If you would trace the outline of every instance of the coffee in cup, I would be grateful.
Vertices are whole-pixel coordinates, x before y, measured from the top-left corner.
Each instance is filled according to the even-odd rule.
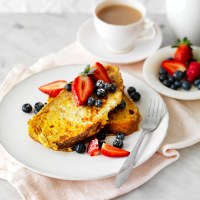
[[[131,0],[105,0],[97,5],[94,10],[94,22],[97,32],[103,40],[107,49],[110,51],[117,53],[124,53],[130,51],[134,46],[134,42],[139,39],[149,39],[155,36],[155,29],[152,21],[145,19],[146,14],[146,10],[144,6],[140,2]],[[148,35],[143,34],[148,28]]]
[[[136,9],[132,7],[125,5],[115,4],[117,5],[112,5],[105,7],[104,8],[100,10],[96,13],[98,18],[105,22],[109,24],[118,25],[126,25],[134,23],[138,21],[142,18],[142,15],[139,10]]]

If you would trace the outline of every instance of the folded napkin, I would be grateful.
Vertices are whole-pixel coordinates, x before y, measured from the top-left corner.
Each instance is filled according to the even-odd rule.
[[[176,149],[187,147],[200,141],[200,128],[199,124],[200,118],[200,113],[198,111],[200,100],[188,101],[181,101],[166,97],[163,97],[168,109],[170,118],[169,123],[168,135],[160,149],[151,158],[141,165],[134,169],[134,171],[127,182],[120,189],[115,189],[113,184],[115,177],[112,177],[99,180],[87,181],[72,181],[60,180],[43,176],[35,173],[25,168],[5,152],[0,145],[0,177],[9,181],[20,193],[23,199],[32,200],[52,200],[57,199],[64,200],[69,199],[86,200],[110,199],[126,193],[134,189],[143,184],[153,177],[157,173],[165,167],[175,161],[179,158],[179,154]],[[59,52],[40,59],[36,64],[29,68],[25,66],[21,65],[14,67],[0,87],[0,98],[7,92],[18,82],[30,75],[41,70],[52,67],[69,64],[90,63],[97,61],[97,59],[84,51],[78,43],[74,43]],[[142,68],[143,62],[137,62],[139,63],[120,66],[120,68],[129,73],[143,78],[142,73]]]

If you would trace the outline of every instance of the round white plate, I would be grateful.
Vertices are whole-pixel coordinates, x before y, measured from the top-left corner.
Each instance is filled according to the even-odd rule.
[[[176,99],[187,100],[191,100],[200,99],[200,90],[193,86],[192,85],[192,89],[188,91],[182,89],[176,90],[171,89],[163,85],[159,80],[159,71],[162,61],[170,57],[173,57],[176,49],[169,46],[168,47],[162,48],[158,50],[155,52],[145,60],[143,67],[143,71],[144,77],[148,84],[158,92],[166,96],[168,96]],[[194,58],[200,58],[200,47],[196,47],[192,46],[193,50]]]
[[[28,102],[34,105],[37,101],[46,102],[47,96],[39,91],[38,87],[49,82],[62,79],[70,81],[82,71],[86,65],[73,65],[69,66],[64,66],[43,71],[29,77],[18,84],[5,96],[0,104],[0,142],[7,152],[24,166],[37,173],[51,177],[68,180],[92,180],[112,176],[117,173],[125,158],[111,158],[101,155],[93,157],[90,157],[87,153],[81,154],[74,152],[60,152],[49,149],[34,141],[29,137],[27,129],[27,121],[31,118],[33,114],[27,114],[22,112],[21,108],[23,104]],[[142,145],[136,165],[136,167],[152,156],[160,146],[165,137],[168,126],[168,113],[166,112],[157,130],[151,134],[148,135]],[[134,85],[141,94],[141,100],[137,104],[141,112],[142,116],[144,116],[148,108],[148,103],[151,97],[160,99],[162,100],[160,96],[142,81],[134,76],[122,72],[122,74],[126,88]],[[129,136],[125,137],[124,144],[124,149],[131,150],[136,142],[140,133],[138,132]],[[114,140],[115,136],[109,136],[105,141],[111,145]]]
[[[114,63],[126,64],[129,63],[137,62],[142,60],[149,56],[150,54],[159,48],[162,42],[162,33],[158,26],[156,24],[155,26],[156,30],[156,34],[154,38],[147,40],[140,40],[136,41],[135,46],[130,52],[122,54],[119,54],[113,53],[109,51],[105,48],[103,40],[100,37],[97,33],[94,26],[93,19],[89,19],[81,26],[77,33],[77,39],[83,48],[89,53],[93,55],[99,59],[100,60],[109,62]]]

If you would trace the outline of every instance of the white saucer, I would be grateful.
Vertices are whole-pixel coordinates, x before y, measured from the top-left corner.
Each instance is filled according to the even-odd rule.
[[[147,40],[140,40],[136,41],[135,46],[130,52],[122,54],[116,54],[109,51],[105,48],[103,40],[100,37],[97,33],[94,26],[93,19],[89,19],[80,27],[77,33],[77,39],[83,48],[89,53],[93,55],[98,59],[103,61],[107,61],[107,62],[124,64],[136,62],[143,60],[159,48],[162,42],[163,36],[162,38],[162,33],[160,29],[156,24],[155,26],[156,30],[156,34],[154,38]]]

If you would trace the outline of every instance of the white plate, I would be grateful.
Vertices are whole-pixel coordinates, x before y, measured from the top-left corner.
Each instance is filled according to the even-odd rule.
[[[5,96],[0,104],[0,142],[7,152],[24,166],[37,173],[51,177],[68,180],[89,180],[107,177],[115,175],[117,173],[125,158],[110,158],[102,155],[91,157],[86,153],[84,154],[79,154],[75,152],[61,152],[52,150],[44,147],[40,144],[34,141],[29,137],[27,129],[27,122],[33,114],[27,114],[22,112],[21,108],[23,104],[28,102],[34,105],[37,101],[46,102],[47,96],[39,91],[37,87],[49,82],[61,79],[71,81],[86,65],[70,65],[47,70],[41,72],[31,76],[18,84]],[[141,149],[136,165],[138,166],[152,156],[156,151],[164,140],[168,126],[168,113],[166,113],[157,130],[153,134],[149,134],[146,138]],[[141,94],[141,100],[137,105],[141,112],[143,117],[147,111],[148,102],[151,97],[161,99],[161,97],[141,80],[133,76],[122,72],[122,74],[126,88],[134,85]],[[126,137],[124,141],[124,149],[131,150],[136,142],[140,133],[138,132]],[[106,142],[112,144],[115,137],[107,137]]]
[[[155,26],[156,30],[156,34],[154,38],[147,40],[140,40],[136,41],[135,46],[130,52],[122,54],[119,54],[113,53],[109,51],[105,48],[104,43],[100,37],[97,33],[94,26],[93,19],[89,19],[81,26],[77,34],[77,39],[83,48],[89,53],[95,56],[100,60],[115,63],[119,63],[124,64],[136,62],[140,61],[144,59],[150,55],[153,52],[159,48],[162,42],[162,33],[158,26],[156,24]]]
[[[144,63],[143,68],[143,73],[144,77],[148,84],[158,92],[166,96],[168,96],[176,99],[187,100],[191,100],[200,99],[200,90],[193,86],[191,90],[187,91],[186,91],[182,89],[177,90],[173,90],[165,86],[160,82],[158,77],[159,71],[162,61],[170,57],[173,57],[176,49],[169,46],[158,50],[155,52],[149,57],[148,57]],[[200,58],[200,47],[196,47],[192,46],[193,50],[194,58]]]

